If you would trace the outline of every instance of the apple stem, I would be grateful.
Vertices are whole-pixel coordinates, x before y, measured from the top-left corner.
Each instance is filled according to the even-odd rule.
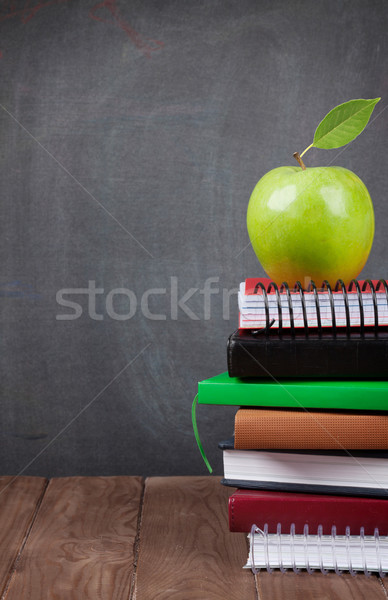
[[[312,147],[313,147],[314,143],[310,144],[300,155],[301,159],[307,151]]]
[[[294,152],[293,156],[297,161],[301,167],[303,169],[301,170],[306,170],[306,167],[301,158],[300,154],[298,152]]]

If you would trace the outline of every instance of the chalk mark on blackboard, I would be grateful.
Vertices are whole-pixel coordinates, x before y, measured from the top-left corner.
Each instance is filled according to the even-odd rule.
[[[29,0],[24,0],[24,5],[21,9],[20,6],[21,2],[9,1],[0,0],[0,22],[19,15],[23,24],[25,24],[33,18],[37,12],[43,8],[51,5],[58,4],[70,1],[68,0],[40,0],[35,2],[35,4]]]
[[[135,46],[143,52],[147,58],[151,58],[151,53],[161,49],[164,45],[162,41],[144,38],[127,23],[120,15],[117,5],[116,0],[104,0],[94,6],[89,13],[91,19],[105,23],[110,23],[123,30],[131,40]],[[111,16],[101,16],[95,13],[101,9],[105,9],[109,12]]]
[[[70,177],[79,187],[103,209],[120,227],[124,231],[152,258],[155,258],[136,237],[109,211],[86,187],[62,164],[39,140],[5,107],[0,103],[0,108],[12,118],[28,136],[32,138],[45,153]]]
[[[2,284],[0,284],[0,297],[19,298],[38,298],[41,296],[35,292],[31,284],[26,284],[26,285],[21,282],[16,280]]]

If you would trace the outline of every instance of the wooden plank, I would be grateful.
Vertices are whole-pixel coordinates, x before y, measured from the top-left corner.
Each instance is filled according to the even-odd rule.
[[[382,586],[384,590],[384,592],[386,596],[387,599],[388,597],[388,585],[387,576],[383,579],[381,579]]]
[[[146,480],[140,535],[140,543],[136,577],[134,599],[139,600],[172,600],[176,599],[237,600],[252,600],[257,598],[254,577],[251,572],[241,569],[247,558],[247,542],[245,534],[230,533],[228,528],[227,507],[227,500],[233,489],[222,486],[218,477],[157,477]]]
[[[35,477],[0,477],[0,596],[2,597],[9,581],[14,564],[28,533],[47,484],[47,479]]]
[[[138,477],[72,477],[51,480],[10,584],[6,600],[54,598],[58,600],[98,600],[128,600],[131,590],[134,559],[134,545],[136,537],[138,516],[143,486],[142,479]]]
[[[256,575],[260,600],[304,600],[386,600],[386,596],[382,587],[380,579],[376,576],[366,577],[361,573],[353,577],[348,573],[339,576],[334,573],[324,575],[318,572],[311,575],[305,572],[297,574],[291,571],[286,573],[276,572],[269,574],[265,572]]]

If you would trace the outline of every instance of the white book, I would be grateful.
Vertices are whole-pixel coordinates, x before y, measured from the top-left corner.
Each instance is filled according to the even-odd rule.
[[[224,476],[223,483],[235,487],[289,491],[306,491],[316,493],[333,493],[341,495],[368,495],[388,498],[388,452],[375,450],[344,451],[340,452],[328,450],[311,451],[243,450],[233,449],[233,440],[219,443],[219,447],[223,452]]]

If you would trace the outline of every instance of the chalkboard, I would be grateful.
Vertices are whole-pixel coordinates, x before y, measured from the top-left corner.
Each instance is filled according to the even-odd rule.
[[[265,275],[250,246],[245,222],[248,199],[258,179],[270,169],[293,162],[292,154],[310,145],[316,125],[332,107],[351,98],[382,98],[365,133],[343,150],[310,150],[305,159],[309,166],[337,164],[355,171],[367,185],[374,203],[376,222],[375,243],[362,277],[386,277],[388,86],[388,14],[386,0],[328,0],[324,2],[273,0],[140,1],[104,0],[0,1],[0,49],[1,309],[1,473],[53,476],[131,474],[149,475],[198,474],[206,472],[192,433],[190,410],[198,381],[226,370],[226,339],[237,327],[236,288],[245,277]],[[200,406],[198,420],[204,446],[216,473],[223,471],[217,442],[233,433],[234,408]]]

